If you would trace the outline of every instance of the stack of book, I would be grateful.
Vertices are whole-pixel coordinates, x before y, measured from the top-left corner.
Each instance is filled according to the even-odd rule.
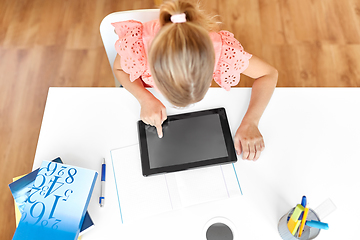
[[[94,224],[87,211],[88,206],[96,180],[98,173],[95,171],[63,164],[60,158],[50,161],[43,161],[41,167],[26,175],[16,178],[14,182],[9,185],[15,201],[15,207],[17,226],[13,239],[14,240],[26,239],[33,240],[51,239],[56,240],[74,240],[78,239],[80,235],[92,228]]]

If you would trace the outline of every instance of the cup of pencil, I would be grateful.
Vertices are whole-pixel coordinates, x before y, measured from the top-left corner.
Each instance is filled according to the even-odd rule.
[[[320,223],[320,219],[314,210],[308,208],[306,201],[305,195],[302,200],[302,203],[293,208],[283,216],[280,219],[278,225],[278,230],[280,235],[283,240],[298,240],[296,239],[304,240],[308,240],[316,238],[319,234],[321,229],[329,229],[328,224],[321,222]]]

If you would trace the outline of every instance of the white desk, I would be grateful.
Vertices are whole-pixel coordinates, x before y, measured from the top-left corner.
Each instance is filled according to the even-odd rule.
[[[337,210],[324,220],[330,225],[330,230],[322,230],[317,239],[357,239],[356,230],[360,224],[360,176],[360,150],[360,89],[334,88],[277,88],[261,120],[259,127],[265,139],[266,149],[256,163],[240,160],[235,164],[244,196],[192,207],[158,216],[130,225],[121,225],[118,205],[111,166],[111,161],[108,162],[105,208],[99,208],[98,199],[100,189],[99,178],[96,184],[88,210],[97,226],[83,237],[84,240],[95,239],[205,239],[203,228],[207,221],[214,217],[221,216],[228,218],[236,225],[237,239],[280,239],[277,230],[278,220],[291,208],[300,202],[302,195],[306,195],[311,208],[315,208],[329,196],[337,206]],[[43,160],[50,160],[58,156],[67,164],[99,170],[102,156],[110,160],[110,150],[137,142],[136,122],[139,118],[140,107],[135,98],[124,89],[118,88],[50,88],[47,100],[33,168],[39,167]],[[235,133],[248,105],[251,89],[246,88],[233,88],[230,93],[218,88],[210,89],[204,100],[182,111],[168,107],[168,114],[225,106],[231,129]]]

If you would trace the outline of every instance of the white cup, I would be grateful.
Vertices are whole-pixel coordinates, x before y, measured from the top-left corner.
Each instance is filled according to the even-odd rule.
[[[206,240],[236,240],[237,238],[237,234],[235,226],[229,219],[222,217],[217,217],[210,219],[205,225],[203,229],[203,239]]]

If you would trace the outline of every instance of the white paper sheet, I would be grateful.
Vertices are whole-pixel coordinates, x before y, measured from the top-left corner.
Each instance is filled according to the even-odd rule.
[[[228,164],[219,166],[214,166],[184,171],[145,177],[142,174],[139,147],[137,143],[123,148],[115,149],[111,151],[113,170],[121,215],[123,223],[129,223],[134,221],[180,208],[202,203],[231,197],[242,194],[238,181],[235,169],[232,164]]]

